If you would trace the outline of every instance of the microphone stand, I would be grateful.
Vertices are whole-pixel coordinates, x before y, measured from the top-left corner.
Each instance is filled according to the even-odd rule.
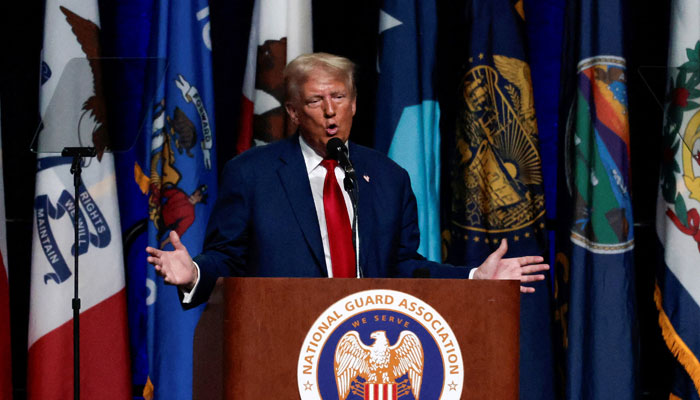
[[[352,237],[353,247],[355,251],[356,264],[359,278],[363,278],[364,274],[359,262],[359,241],[357,229],[358,213],[358,205],[359,191],[354,170],[351,165],[345,165],[344,168],[345,171],[344,186],[350,197],[353,209],[352,232]]]
[[[81,302],[79,296],[79,192],[79,188],[81,184],[82,161],[83,157],[96,157],[96,151],[94,147],[65,147],[60,154],[64,157],[73,157],[70,171],[74,178],[74,238],[74,298],[72,299],[73,319],[74,381],[74,400],[80,400],[80,331],[79,326]]]

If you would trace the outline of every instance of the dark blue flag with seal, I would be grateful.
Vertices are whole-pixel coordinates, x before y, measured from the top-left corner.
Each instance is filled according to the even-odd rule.
[[[146,283],[146,275],[149,267],[146,261],[145,248],[148,244],[148,196],[142,192],[134,174],[137,160],[145,160],[145,149],[139,144],[151,136],[144,132],[145,118],[153,92],[147,89],[147,70],[152,61],[148,57],[154,0],[127,0],[118,2],[105,2],[101,3],[103,32],[102,41],[104,52],[110,66],[104,73],[108,78],[105,83],[109,88],[108,106],[115,117],[111,119],[112,139],[116,141],[114,153],[126,275],[127,299],[132,380],[132,394],[134,399],[143,399],[148,376],[147,327],[148,323],[146,301],[148,294]]]
[[[449,176],[445,188],[443,205],[444,221],[442,241],[447,263],[477,266],[505,239],[509,243],[507,257],[530,255],[546,255],[545,209],[542,168],[530,70],[525,50],[523,2],[503,0],[477,0],[466,2],[461,22],[453,25],[468,30],[462,34],[469,38],[462,55],[453,125],[446,124],[443,148],[445,171]],[[548,279],[534,284],[536,293],[521,296],[520,373],[520,399],[551,399],[555,397],[552,336],[550,287]]]
[[[436,69],[437,15],[435,0],[384,0],[380,8],[379,31],[380,47],[378,61],[379,72],[375,134],[375,147],[386,154],[408,171],[417,201],[419,224],[421,234],[419,252],[429,260],[440,261],[440,221],[439,217],[440,197],[440,108],[433,87]]]
[[[580,0],[568,3],[565,29],[569,34],[564,48],[568,50],[562,71],[562,102],[558,203],[557,207],[559,228],[557,236],[556,277],[557,326],[561,328],[561,344],[564,362],[564,388],[568,399],[637,399],[637,352],[638,344],[635,284],[633,259],[634,239],[630,183],[630,155],[627,92],[627,72],[623,49],[625,12],[623,1],[599,1]]]
[[[162,81],[157,70],[148,71],[154,74],[150,79],[160,83],[155,98],[151,99],[145,138],[141,143],[147,156],[136,164],[134,175],[142,191],[148,198],[148,242],[151,247],[172,250],[169,233],[175,231],[192,256],[198,254],[202,248],[206,226],[217,192],[217,178],[214,133],[214,115],[209,6],[207,0],[185,2],[157,0],[154,14],[152,56],[166,60],[167,66]],[[157,276],[153,268],[148,268],[146,282],[147,289],[149,377],[155,399],[190,399],[192,392],[192,347],[194,331],[204,306],[185,311],[181,307],[176,287],[163,284],[163,279]]]

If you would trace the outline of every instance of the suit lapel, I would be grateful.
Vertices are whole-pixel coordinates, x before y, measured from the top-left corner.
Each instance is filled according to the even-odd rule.
[[[321,238],[318,220],[316,213],[306,168],[299,144],[297,134],[291,138],[286,140],[288,145],[284,146],[280,154],[281,165],[277,172],[285,191],[296,220],[300,227],[307,243],[316,261],[322,276],[327,276],[327,271]]]

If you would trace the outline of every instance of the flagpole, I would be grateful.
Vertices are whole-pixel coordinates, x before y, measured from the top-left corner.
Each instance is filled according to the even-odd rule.
[[[70,173],[74,176],[74,244],[74,298],[72,299],[73,319],[74,381],[74,400],[80,400],[80,330],[79,328],[81,303],[79,295],[79,200],[79,188],[81,183],[82,161],[83,157],[94,157],[96,153],[95,147],[67,147],[62,150],[62,157],[73,157]]]

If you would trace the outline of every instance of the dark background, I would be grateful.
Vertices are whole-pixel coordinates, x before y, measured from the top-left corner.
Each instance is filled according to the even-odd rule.
[[[655,262],[658,249],[654,227],[654,218],[661,144],[662,109],[657,100],[663,101],[668,37],[669,3],[660,2],[635,2],[629,13],[627,44],[629,105],[632,165],[632,191],[635,219],[637,298],[640,335],[639,380],[643,399],[668,398],[672,359],[661,338],[653,296]],[[34,183],[36,155],[28,150],[38,123],[39,70],[43,23],[43,1],[39,0],[0,1],[0,101],[8,247],[14,384],[15,399],[25,399],[26,358]],[[313,2],[314,26],[314,50],[335,53],[351,58],[358,64],[358,110],[353,127],[353,140],[371,147],[377,78],[375,70],[379,2],[371,0],[335,2],[317,0]],[[238,123],[237,117],[253,1],[210,0],[211,13],[217,145],[220,164],[233,157]],[[103,15],[113,4],[105,0],[101,5]]]

